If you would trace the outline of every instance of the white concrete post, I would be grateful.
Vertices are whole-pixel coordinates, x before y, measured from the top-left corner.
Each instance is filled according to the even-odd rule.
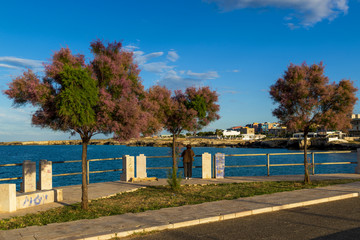
[[[210,179],[211,177],[211,154],[210,154],[206,152],[202,154],[202,179]]]
[[[29,192],[36,191],[36,163],[28,160],[25,160],[23,163],[23,181],[21,185],[21,188],[22,192]]]
[[[355,173],[360,174],[360,148],[357,148],[357,165],[355,169]]]
[[[121,176],[121,181],[130,181],[133,177],[134,179],[134,158],[133,156],[125,155],[122,158],[123,168]]]
[[[38,189],[41,190],[48,190],[52,189],[52,162],[50,161],[44,160],[40,160],[39,165],[39,176]]]
[[[12,212],[16,211],[16,184],[0,184],[0,212]]]
[[[146,165],[146,156],[144,154],[140,154],[140,155],[136,157],[136,177],[139,178],[147,178]]]

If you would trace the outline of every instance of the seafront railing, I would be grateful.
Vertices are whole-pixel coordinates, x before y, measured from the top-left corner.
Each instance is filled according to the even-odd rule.
[[[4,164],[0,165],[0,170],[3,167],[10,167],[17,166],[21,166],[24,164],[22,163],[16,163],[12,164]],[[4,178],[0,179],[0,181],[4,181],[19,180],[24,178],[22,177],[12,177],[8,178]],[[0,172],[4,172],[2,171],[0,171]]]
[[[217,153],[211,158],[209,158],[210,165],[207,164],[206,169],[210,169],[210,174],[207,178],[214,178],[218,177],[218,172],[221,171],[225,172],[225,168],[257,168],[262,167],[266,168],[268,177],[270,174],[272,167],[298,166],[303,166],[303,163],[274,163],[273,157],[277,156],[296,155],[303,155],[303,153],[299,152],[297,153],[270,153],[248,154],[220,154],[224,161],[223,166],[219,165]],[[360,174],[360,158],[359,151],[357,161],[327,162],[316,162],[315,155],[326,154],[344,154],[355,153],[351,151],[330,151],[326,152],[309,152],[307,156],[310,156],[309,161],[310,172],[315,175],[316,171],[316,166],[325,165],[339,165],[358,164],[356,171]],[[87,162],[87,181],[90,182],[90,175],[111,172],[126,172],[126,167],[121,168],[101,170],[95,170],[91,171],[91,162],[112,161],[117,161],[122,160],[124,163],[124,157],[118,157],[116,158],[88,159]],[[230,165],[225,162],[226,157],[236,158],[247,157],[264,157],[260,160],[264,162],[261,164],[237,165]],[[71,172],[69,173],[52,173],[52,177],[59,177],[66,176],[81,175],[81,172]],[[53,161],[52,164],[58,164],[81,163],[81,160],[68,160],[64,161]],[[13,163],[11,164],[4,164],[0,165],[0,177],[3,172],[1,169],[5,167],[23,166],[23,163]],[[168,166],[147,167],[145,162],[145,170],[159,170],[172,169]],[[23,176],[16,176],[12,177],[0,178],[0,181],[6,181],[23,180]],[[171,156],[146,156],[146,160],[163,159],[171,159]],[[197,158],[201,157],[203,162],[201,166],[193,166],[193,168],[204,168],[204,154],[194,156]],[[133,163],[132,167],[135,168],[135,164]],[[135,171],[133,168],[134,175],[135,177]],[[202,176],[204,179],[204,171]],[[179,168],[183,168],[181,165]]]
[[[272,153],[250,154],[228,154],[224,156],[227,157],[245,157],[262,156],[266,156],[266,163],[264,164],[252,165],[225,165],[225,168],[239,168],[246,167],[244,168],[251,167],[266,167],[267,169],[267,176],[270,176],[270,168],[273,167],[296,166],[302,166],[305,164],[303,163],[271,163],[270,158],[272,156],[296,155],[303,155],[305,154],[300,152],[298,153]],[[311,161],[308,160],[309,164],[309,168],[311,169],[311,174],[314,175],[315,173],[316,166],[323,165],[339,165],[354,164],[358,164],[358,162],[357,161],[351,162],[320,162],[316,163],[315,160],[315,155],[318,154],[335,154],[354,153],[351,151],[330,151],[326,152],[310,152],[306,155],[311,155]],[[213,158],[213,162],[215,162],[215,155]],[[212,175],[215,175],[214,171]],[[215,172],[215,167],[214,170]]]

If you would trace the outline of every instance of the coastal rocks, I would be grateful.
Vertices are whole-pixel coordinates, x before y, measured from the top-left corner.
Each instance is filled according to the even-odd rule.
[[[259,141],[261,149],[262,148],[284,148],[284,146],[287,146],[288,142],[288,140],[286,139],[270,139],[272,140],[267,140]]]
[[[272,139],[255,140],[247,141],[239,139],[217,139],[195,138],[178,138],[177,141],[179,147],[183,147],[190,144],[194,147],[211,147],[224,148],[228,147],[235,148],[280,148],[297,149],[295,150],[303,149],[304,141],[297,139],[280,138]],[[133,139],[123,142],[113,139],[95,139],[90,141],[89,145],[123,145],[132,146],[171,147],[172,145],[172,138],[158,138],[144,137],[139,139]],[[355,150],[360,147],[360,142],[337,142],[335,141],[329,142],[324,138],[315,138],[307,140],[308,149],[331,150]],[[5,146],[14,145],[81,145],[81,140],[66,140],[62,141],[39,141],[17,142],[0,142],[0,145],[7,145]]]

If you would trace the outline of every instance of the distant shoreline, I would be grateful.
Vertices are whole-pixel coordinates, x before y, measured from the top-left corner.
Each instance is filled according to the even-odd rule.
[[[218,139],[196,138],[178,138],[177,142],[182,146],[190,144],[194,147],[217,147],[222,148],[226,147],[241,148],[277,148],[300,149],[302,148],[301,141],[285,138],[279,138],[259,140],[250,140]],[[127,141],[119,142],[118,140],[110,139],[95,139],[90,141],[89,145],[115,145],[138,146],[166,147],[170,147],[172,143],[172,138],[161,138],[143,137],[145,138],[133,139]],[[355,150],[360,147],[360,142],[327,142],[322,139],[316,139],[311,141],[308,147],[309,149],[332,150]],[[5,146],[22,146],[45,145],[81,145],[81,140],[56,140],[54,141],[24,141],[0,142],[0,145]]]

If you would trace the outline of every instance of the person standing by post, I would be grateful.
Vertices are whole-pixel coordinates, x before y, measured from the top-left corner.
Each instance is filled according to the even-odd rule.
[[[191,148],[191,145],[187,145],[186,147],[187,149],[182,152],[181,157],[183,157],[184,173],[185,180],[186,179],[191,179],[192,175],[192,163],[194,160],[194,156],[195,156],[194,152]]]

